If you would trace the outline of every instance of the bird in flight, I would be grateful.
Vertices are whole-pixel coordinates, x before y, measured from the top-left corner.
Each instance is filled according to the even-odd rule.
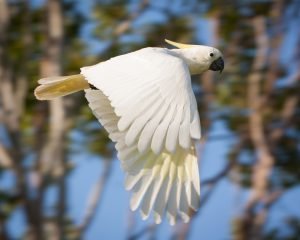
[[[190,220],[189,209],[197,210],[200,202],[200,189],[199,174],[195,143],[201,136],[199,114],[197,108],[197,103],[191,85],[191,75],[200,74],[209,70],[222,72],[224,68],[223,56],[219,50],[210,46],[184,44],[166,40],[167,43],[176,47],[176,49],[149,47],[133,52],[115,57],[95,65],[81,68],[81,74],[69,76],[60,76],[44,78],[37,81],[40,85],[35,90],[35,97],[40,100],[49,100],[83,90],[89,106],[98,120],[108,133],[109,137],[114,143],[121,166],[126,174],[125,185],[126,190],[131,190],[132,194],[130,205],[132,210],[140,209],[142,219],[147,219],[152,212],[156,223],[160,223],[165,215],[172,226],[179,217],[184,223]]]

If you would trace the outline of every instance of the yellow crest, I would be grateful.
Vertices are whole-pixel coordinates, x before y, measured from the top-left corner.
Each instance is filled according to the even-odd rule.
[[[180,43],[179,43],[166,39],[165,38],[165,42],[171,45],[181,49],[186,48],[190,48],[195,46],[193,45],[186,44]]]

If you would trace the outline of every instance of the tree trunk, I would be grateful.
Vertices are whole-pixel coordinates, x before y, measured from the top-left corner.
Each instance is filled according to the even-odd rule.
[[[65,134],[65,125],[66,119],[65,119],[63,99],[58,97],[50,102],[50,112],[49,113],[50,117],[48,138],[46,143],[42,150],[40,162],[40,170],[43,175],[50,175],[58,179],[58,186],[59,190],[57,202],[57,215],[54,229],[56,231],[51,235],[56,239],[64,239],[64,221],[66,205],[65,171],[66,166],[65,161],[65,150],[64,146],[65,140],[64,138]],[[47,20],[46,31],[47,29],[47,39],[45,49],[44,58],[41,67],[41,73],[42,77],[61,75],[62,71],[61,66],[61,62],[63,43],[63,21],[61,1],[59,0],[48,0],[46,8]]]

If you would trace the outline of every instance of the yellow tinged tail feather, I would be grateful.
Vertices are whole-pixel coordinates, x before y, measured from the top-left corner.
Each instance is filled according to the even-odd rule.
[[[38,100],[51,100],[55,98],[65,96],[78,91],[90,88],[89,84],[82,74],[78,74],[77,75],[52,77],[40,79],[37,83],[42,84],[36,88],[34,92],[35,95]]]

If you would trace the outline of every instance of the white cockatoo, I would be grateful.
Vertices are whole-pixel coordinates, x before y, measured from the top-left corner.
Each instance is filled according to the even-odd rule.
[[[109,134],[109,138],[114,142],[122,168],[126,174],[125,187],[133,192],[130,204],[132,210],[139,208],[143,219],[147,219],[152,211],[156,223],[160,223],[165,213],[170,224],[175,224],[178,216],[185,222],[190,221],[189,209],[197,210],[199,205],[200,189],[198,164],[195,149],[195,143],[201,136],[199,117],[196,100],[191,85],[191,75],[203,73],[208,70],[217,71],[223,71],[224,63],[221,52],[216,48],[200,45],[188,45],[165,40],[170,44],[180,49],[171,49],[150,47],[116,57],[104,62],[91,66],[81,68],[81,73],[77,75],[44,78],[38,81],[40,85],[35,90],[35,96],[40,100],[49,100],[83,90],[90,107],[99,121]]]

